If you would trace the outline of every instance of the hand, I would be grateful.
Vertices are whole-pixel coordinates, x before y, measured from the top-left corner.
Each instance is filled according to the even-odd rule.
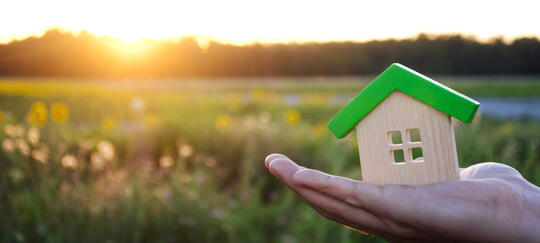
[[[369,232],[390,241],[467,241],[500,242],[516,241],[521,242],[540,242],[540,189],[529,183],[514,169],[506,165],[495,163],[482,163],[461,170],[461,180],[420,186],[388,185],[380,186],[329,174],[299,166],[284,155],[273,154],[266,157],[265,164],[270,172],[302,197],[304,201],[325,217],[351,227]]]

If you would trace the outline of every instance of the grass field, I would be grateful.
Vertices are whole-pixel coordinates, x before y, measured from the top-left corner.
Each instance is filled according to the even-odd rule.
[[[149,82],[137,81],[102,82],[6,78],[0,81],[1,140],[0,169],[0,242],[179,242],[334,242],[381,241],[374,237],[349,230],[320,216],[296,197],[265,170],[262,159],[271,152],[282,152],[305,166],[361,180],[355,139],[353,135],[339,141],[329,133],[326,123],[346,101],[360,90],[370,78],[319,78],[280,78],[278,82],[254,79],[194,80]],[[465,167],[482,161],[496,161],[508,164],[520,171],[532,183],[540,186],[540,122],[533,120],[500,120],[478,115],[471,124],[456,123],[456,135],[460,166]],[[540,77],[487,77],[456,78],[448,77],[449,85],[470,96],[540,96]]]

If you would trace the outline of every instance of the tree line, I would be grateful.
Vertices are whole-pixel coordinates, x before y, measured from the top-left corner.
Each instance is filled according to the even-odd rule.
[[[485,42],[478,41],[473,37],[458,35],[446,35],[432,36],[421,34],[413,38],[398,40],[391,39],[362,42],[295,43],[279,44],[252,44],[240,46],[216,42],[211,42],[202,49],[194,37],[186,37],[175,40],[146,40],[136,43],[126,44],[116,39],[94,35],[84,31],[77,35],[50,30],[41,37],[33,37],[0,45],[0,75],[14,75],[60,77],[123,78],[213,77],[226,76],[271,76],[294,75],[349,75],[378,74],[391,63],[398,62],[428,74],[540,74],[540,41],[536,38],[518,38],[506,43],[500,38]]]

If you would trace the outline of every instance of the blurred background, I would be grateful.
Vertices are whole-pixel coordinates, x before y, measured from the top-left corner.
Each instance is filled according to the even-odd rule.
[[[540,52],[538,4],[532,0],[498,3],[491,1],[384,1],[196,1],[7,1],[0,8],[0,242],[283,242],[378,242],[378,238],[347,229],[318,215],[266,171],[263,162],[266,155],[273,152],[283,153],[303,165],[338,175],[361,179],[357,146],[354,134],[340,140],[331,135],[326,125],[335,113],[391,63],[402,63],[479,101],[480,111],[471,124],[454,123],[460,168],[484,161],[496,161],[515,167],[530,182],[540,186]]]

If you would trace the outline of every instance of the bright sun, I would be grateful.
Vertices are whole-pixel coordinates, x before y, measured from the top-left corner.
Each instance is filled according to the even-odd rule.
[[[148,52],[154,48],[155,46],[155,42],[151,41],[141,40],[134,39],[133,41],[128,41],[124,40],[118,41],[112,41],[109,43],[110,47],[114,49],[119,53],[126,56],[131,56],[140,55]]]

